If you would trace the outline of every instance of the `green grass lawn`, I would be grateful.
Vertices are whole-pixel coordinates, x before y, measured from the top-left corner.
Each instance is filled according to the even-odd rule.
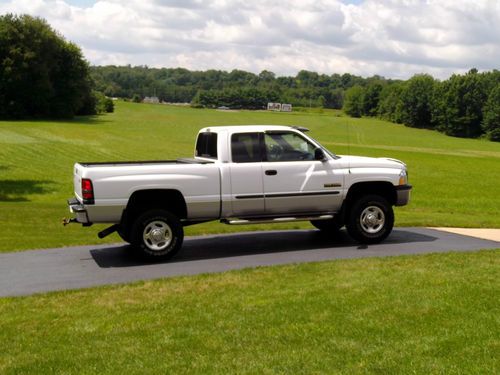
[[[412,129],[374,119],[354,119],[342,116],[338,111],[320,111],[285,113],[271,113],[263,111],[224,112],[171,106],[138,104],[117,102],[116,113],[70,121],[0,122],[0,251],[53,247],[104,242],[97,239],[96,234],[103,226],[84,228],[76,225],[63,228],[59,221],[68,214],[66,199],[72,197],[72,167],[75,161],[92,161],[166,159],[192,155],[197,131],[204,126],[231,124],[293,124],[309,127],[313,136],[335,153],[393,157],[404,160],[409,166],[410,181],[414,186],[411,205],[396,210],[396,225],[409,226],[433,226],[500,227],[500,189],[500,144],[481,140],[451,138],[432,131]],[[187,234],[195,234],[260,229],[309,227],[308,223],[273,226],[230,227],[215,222],[187,228]],[[107,242],[120,241],[116,234],[106,238]]]
[[[169,279],[118,286],[16,298],[0,298],[0,374],[72,374],[217,373],[350,374],[363,373],[386,374],[498,374],[500,370],[500,255],[500,249],[470,253],[454,253],[338,261],[263,268],[200,276]]]

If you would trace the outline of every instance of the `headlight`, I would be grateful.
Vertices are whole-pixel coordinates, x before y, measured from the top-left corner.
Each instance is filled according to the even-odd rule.
[[[399,178],[399,185],[406,185],[408,182],[408,174],[406,170],[402,170],[400,173]]]

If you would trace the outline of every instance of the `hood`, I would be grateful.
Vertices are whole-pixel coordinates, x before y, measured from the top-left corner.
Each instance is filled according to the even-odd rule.
[[[349,168],[390,168],[399,169],[406,168],[406,164],[399,160],[390,158],[377,158],[357,156],[351,156],[339,155],[342,162],[346,163]]]

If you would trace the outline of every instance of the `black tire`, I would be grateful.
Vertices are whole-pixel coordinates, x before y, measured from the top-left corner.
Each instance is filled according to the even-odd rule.
[[[334,234],[338,233],[341,228],[343,227],[343,223],[336,217],[333,218],[328,220],[311,220],[310,223],[315,227],[323,232],[330,234]]]
[[[184,236],[183,227],[179,219],[168,211],[155,209],[147,211],[138,217],[133,223],[131,233],[131,243],[136,251],[141,255],[149,259],[165,260],[171,258],[181,249]]]
[[[391,233],[394,223],[394,215],[392,207],[385,198],[378,195],[367,195],[359,198],[352,204],[346,224],[347,231],[351,237],[361,243],[368,244],[373,244],[381,242]]]

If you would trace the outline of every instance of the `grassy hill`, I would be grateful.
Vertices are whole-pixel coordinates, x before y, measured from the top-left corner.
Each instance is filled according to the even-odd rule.
[[[346,117],[335,111],[321,111],[282,113],[271,113],[263,111],[223,111],[195,109],[173,106],[137,104],[118,102],[114,114],[64,121],[0,122],[0,251],[99,243],[96,233],[101,227],[82,228],[76,225],[64,228],[60,223],[61,218],[69,215],[65,201],[72,196],[72,167],[75,161],[91,161],[163,159],[191,156],[197,131],[204,126],[231,124],[289,124],[305,126],[311,129],[311,135],[337,154],[352,154],[393,157],[405,161],[409,167],[410,182],[414,187],[411,205],[396,210],[396,225],[487,227],[500,227],[500,197],[498,185],[500,181],[500,144],[481,140],[460,139],[445,136],[433,131],[413,129],[374,119],[354,119]],[[215,223],[187,228],[187,234],[194,234],[258,229],[310,227],[307,223],[272,226],[231,227]],[[119,238],[114,235],[107,238],[108,242],[117,242]]]

